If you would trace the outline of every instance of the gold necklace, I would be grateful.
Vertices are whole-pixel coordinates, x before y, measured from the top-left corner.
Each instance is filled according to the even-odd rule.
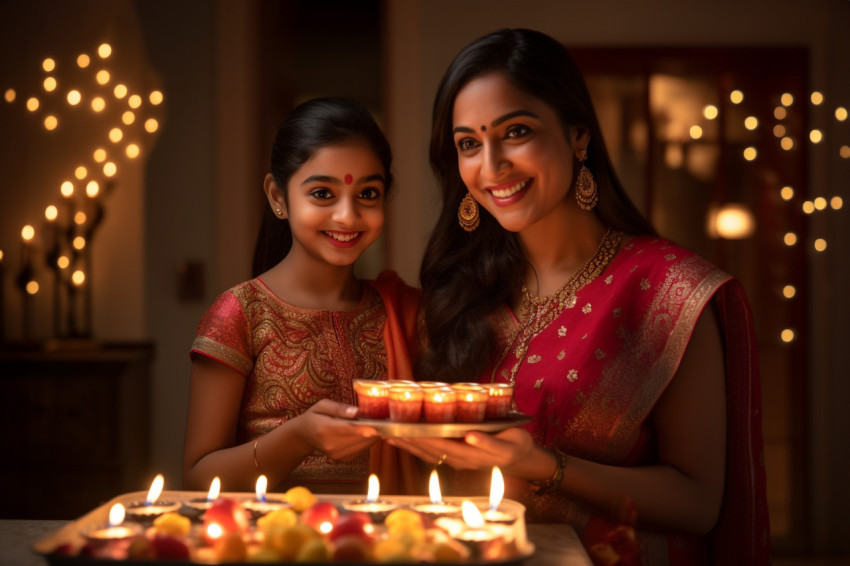
[[[601,274],[619,249],[623,236],[622,232],[609,228],[603,237],[594,253],[581,268],[574,274],[552,295],[538,297],[532,296],[523,282],[521,289],[522,296],[521,307],[521,315],[522,323],[513,338],[503,352],[491,375],[491,382],[495,381],[496,372],[513,347],[517,361],[510,372],[509,383],[514,385],[517,374],[530,345],[530,341],[552,322],[565,309],[574,307],[576,303],[576,292]]]

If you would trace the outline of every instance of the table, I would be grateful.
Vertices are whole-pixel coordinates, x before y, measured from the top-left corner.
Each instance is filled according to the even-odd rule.
[[[527,528],[529,538],[535,545],[536,551],[532,559],[526,561],[526,565],[543,566],[591,566],[591,562],[573,529],[564,525],[542,524],[530,524]],[[54,520],[0,520],[0,565],[33,566],[43,566],[47,563],[41,556],[31,552],[31,544],[50,535],[65,525],[68,521]]]

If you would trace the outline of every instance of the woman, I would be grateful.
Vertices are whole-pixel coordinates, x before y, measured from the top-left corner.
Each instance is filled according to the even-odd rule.
[[[354,263],[382,232],[386,198],[392,187],[391,154],[388,142],[368,111],[355,101],[331,98],[307,101],[295,109],[279,128],[271,153],[271,170],[263,184],[269,204],[255,255],[255,277],[221,294],[203,317],[193,344],[190,401],[184,453],[184,486],[204,491],[218,475],[225,490],[253,490],[258,475],[266,475],[271,487],[302,485],[323,493],[362,493],[369,471],[379,472],[384,493],[417,491],[416,463],[411,457],[397,459],[396,451],[378,440],[374,429],[341,421],[356,416],[353,379],[409,379],[416,342],[415,324],[419,292],[406,286],[393,272],[385,272],[375,281],[361,281],[354,275]]]
[[[463,442],[440,439],[393,441],[429,463],[440,462],[461,470],[487,471],[496,464],[511,479],[511,496],[527,503],[529,520],[570,522],[591,541],[602,519],[630,521],[636,511],[641,564],[766,563],[768,538],[760,428],[758,377],[748,308],[739,283],[703,259],[659,237],[631,203],[613,171],[584,81],[564,47],[540,32],[517,29],[491,33],[462,49],[443,77],[434,106],[430,159],[442,189],[443,207],[423,261],[421,276],[427,349],[416,372],[424,379],[513,382],[517,409],[533,417],[531,424],[494,435],[468,433]]]

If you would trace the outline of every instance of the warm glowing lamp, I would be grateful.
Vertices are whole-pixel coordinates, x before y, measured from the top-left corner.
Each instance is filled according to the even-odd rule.
[[[717,209],[709,212],[708,233],[714,237],[718,237],[726,239],[743,239],[751,237],[755,231],[755,220],[751,211],[745,206],[741,204],[727,204]]]

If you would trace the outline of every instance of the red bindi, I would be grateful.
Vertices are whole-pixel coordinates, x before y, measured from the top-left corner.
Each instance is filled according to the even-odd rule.
[[[353,176],[349,173],[350,174],[346,174],[344,178],[344,181],[346,185],[351,185],[353,181]]]

